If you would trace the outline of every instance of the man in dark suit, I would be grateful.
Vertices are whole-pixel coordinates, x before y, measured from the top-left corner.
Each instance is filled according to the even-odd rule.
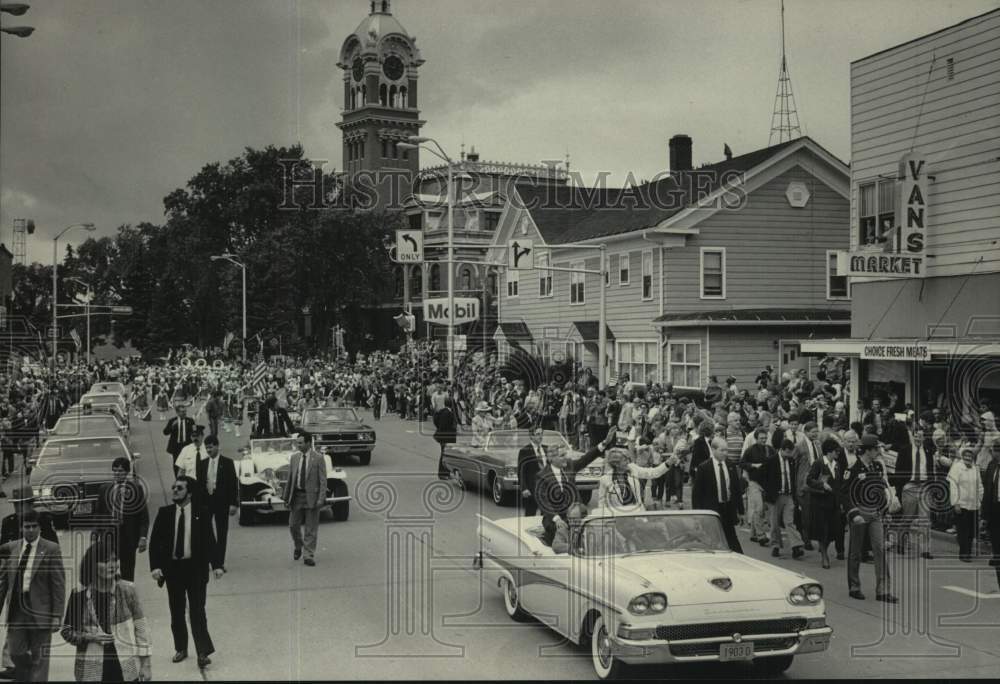
[[[828,551],[829,543],[833,540],[839,560],[844,558],[844,523],[840,488],[847,465],[846,458],[840,445],[836,440],[829,438],[821,444],[822,457],[813,463],[806,479],[812,501],[812,519],[821,554],[822,568],[830,568],[830,561]]]
[[[276,397],[272,394],[258,412],[254,432],[254,437],[288,437],[294,427],[286,410],[278,406]]]
[[[1000,443],[994,442],[992,446],[992,458],[987,467],[984,479],[984,495],[981,510],[988,529],[992,546],[992,557],[989,563],[995,570],[998,587],[997,592],[1000,592]]]
[[[62,623],[65,595],[65,572],[59,546],[40,537],[37,511],[27,510],[21,518],[23,538],[0,546],[0,608],[7,607],[7,637],[16,682],[48,681],[49,657],[52,633],[58,631]]]
[[[604,441],[592,448],[577,460],[571,460],[561,447],[555,446],[548,451],[546,465],[538,472],[533,493],[538,510],[542,513],[545,532],[543,542],[550,545],[555,535],[556,527],[554,519],[557,515],[567,522],[567,511],[572,504],[582,502],[582,498],[576,484],[576,476],[580,471],[602,455],[614,441],[616,430],[613,426]]]
[[[742,548],[736,534],[736,526],[739,516],[743,513],[742,490],[739,474],[735,465],[727,463],[725,451],[716,450],[711,459],[704,462],[696,469],[692,491],[692,504],[695,509],[715,510],[720,516],[727,542],[731,550],[742,554]]]
[[[168,420],[163,430],[163,434],[169,437],[166,450],[172,457],[174,465],[183,447],[191,443],[195,425],[194,420],[186,416],[186,406],[178,403],[175,407],[176,416]]]
[[[905,429],[892,447],[897,453],[894,473],[889,476],[890,484],[895,488],[902,507],[899,515],[893,522],[897,537],[896,551],[904,555],[911,536],[916,538],[921,557],[931,560],[930,505],[941,476],[936,470],[936,457],[937,448],[932,438],[934,418],[932,413],[924,412],[910,435]],[[911,530],[915,523],[917,529]]]
[[[60,395],[58,390],[54,388],[49,391],[48,395],[41,400],[38,407],[39,413],[39,424],[43,425],[47,430],[51,430],[65,410],[67,405]]]
[[[710,445],[710,441],[714,434],[714,427],[710,422],[706,421],[700,425],[698,430],[699,436],[692,442],[689,472],[690,477],[693,483],[698,468],[705,462],[712,458],[712,450]]]
[[[207,457],[200,459],[196,464],[194,475],[200,484],[199,491],[202,507],[206,509],[214,523],[216,539],[218,547],[218,556],[222,570],[226,572],[225,563],[228,535],[229,517],[235,515],[239,509],[239,484],[233,459],[220,455],[218,437],[210,434],[204,441]]]
[[[521,503],[524,516],[529,517],[535,516],[537,512],[537,503],[533,495],[539,471],[547,464],[547,454],[542,442],[544,432],[540,424],[530,427],[529,436],[529,443],[519,450],[518,457],[518,480],[521,496]]]
[[[147,505],[148,495],[142,483],[134,477],[129,477],[131,465],[127,457],[117,457],[112,464],[112,471],[114,482],[105,487],[101,499],[106,507],[113,525],[113,530],[122,579],[134,581],[136,552],[145,552],[148,544],[149,516]]]
[[[794,457],[796,462],[796,487],[799,530],[804,541],[803,549],[808,550],[814,550],[810,540],[814,538],[813,534],[811,512],[811,496],[806,480],[813,464],[821,458],[820,447],[817,442],[819,431],[817,424],[807,420],[807,415],[802,415],[802,430],[796,434]]]
[[[149,550],[150,566],[153,579],[167,587],[175,652],[172,661],[177,664],[188,657],[188,633],[185,615],[186,606],[190,613],[191,632],[194,639],[199,668],[211,663],[209,657],[215,650],[208,630],[205,606],[210,565],[217,580],[223,575],[209,514],[195,506],[192,498],[198,485],[189,475],[176,478],[171,490],[173,503],[160,508],[153,525]]]
[[[312,448],[312,436],[305,431],[300,431],[297,436],[297,452],[291,456],[288,471],[289,475],[282,497],[289,509],[289,528],[293,543],[293,559],[297,560],[304,555],[304,565],[315,566],[315,553],[317,542],[320,511],[325,503],[327,487],[327,475],[325,459]]]
[[[34,511],[33,507],[34,499],[32,489],[28,484],[16,488],[12,491],[9,500],[14,506],[14,513],[5,516],[0,523],[0,545],[22,538],[21,517],[28,511]],[[37,512],[41,537],[58,545],[59,539],[53,524],[52,518],[48,513]]]

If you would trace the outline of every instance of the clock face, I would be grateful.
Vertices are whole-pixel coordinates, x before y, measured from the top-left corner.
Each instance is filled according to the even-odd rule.
[[[353,76],[354,80],[359,82],[362,80],[364,73],[364,66],[362,60],[359,58],[355,58],[352,69],[353,71]]]
[[[392,80],[397,80],[402,77],[404,70],[404,66],[401,60],[397,56],[391,55],[384,60],[383,67],[383,71],[386,77]]]

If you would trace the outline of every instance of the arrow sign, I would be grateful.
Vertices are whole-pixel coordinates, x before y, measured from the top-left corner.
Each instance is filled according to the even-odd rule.
[[[508,243],[508,267],[517,270],[530,270],[534,268],[533,245],[533,241],[526,239],[512,241]]]
[[[423,233],[419,230],[396,230],[396,250],[395,261],[402,263],[422,263],[424,259],[423,254]]]

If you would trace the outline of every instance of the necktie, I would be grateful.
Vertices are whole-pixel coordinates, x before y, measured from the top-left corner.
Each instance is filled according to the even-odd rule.
[[[298,477],[299,483],[299,488],[305,491],[306,483],[306,473],[308,458],[308,454],[303,454],[300,465]]]
[[[183,559],[184,555],[186,530],[185,521],[185,514],[184,507],[179,507],[179,513],[178,524],[175,542],[175,549],[174,554],[176,559]]]
[[[216,487],[217,469],[218,459],[214,457],[209,460],[206,486],[209,495],[213,495]]]
[[[184,419],[178,419],[178,426],[179,442],[183,443],[185,440]]]
[[[12,596],[17,597],[12,600],[18,601],[22,601],[20,595],[23,591],[23,581],[33,543],[25,541],[24,547],[17,571],[17,575],[15,579],[15,587],[16,591],[12,591]]]
[[[728,502],[727,482],[724,474],[722,462],[717,462],[720,493],[720,502],[724,503]]]
[[[788,464],[787,459],[781,456],[782,481],[782,485],[781,494],[787,495],[789,492],[788,482],[789,482]]]

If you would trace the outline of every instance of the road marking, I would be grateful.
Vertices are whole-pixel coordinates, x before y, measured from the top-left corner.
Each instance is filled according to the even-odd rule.
[[[980,599],[987,600],[1000,599],[1000,592],[994,593],[983,593],[961,587],[951,586],[944,586],[941,588],[965,595]]]

